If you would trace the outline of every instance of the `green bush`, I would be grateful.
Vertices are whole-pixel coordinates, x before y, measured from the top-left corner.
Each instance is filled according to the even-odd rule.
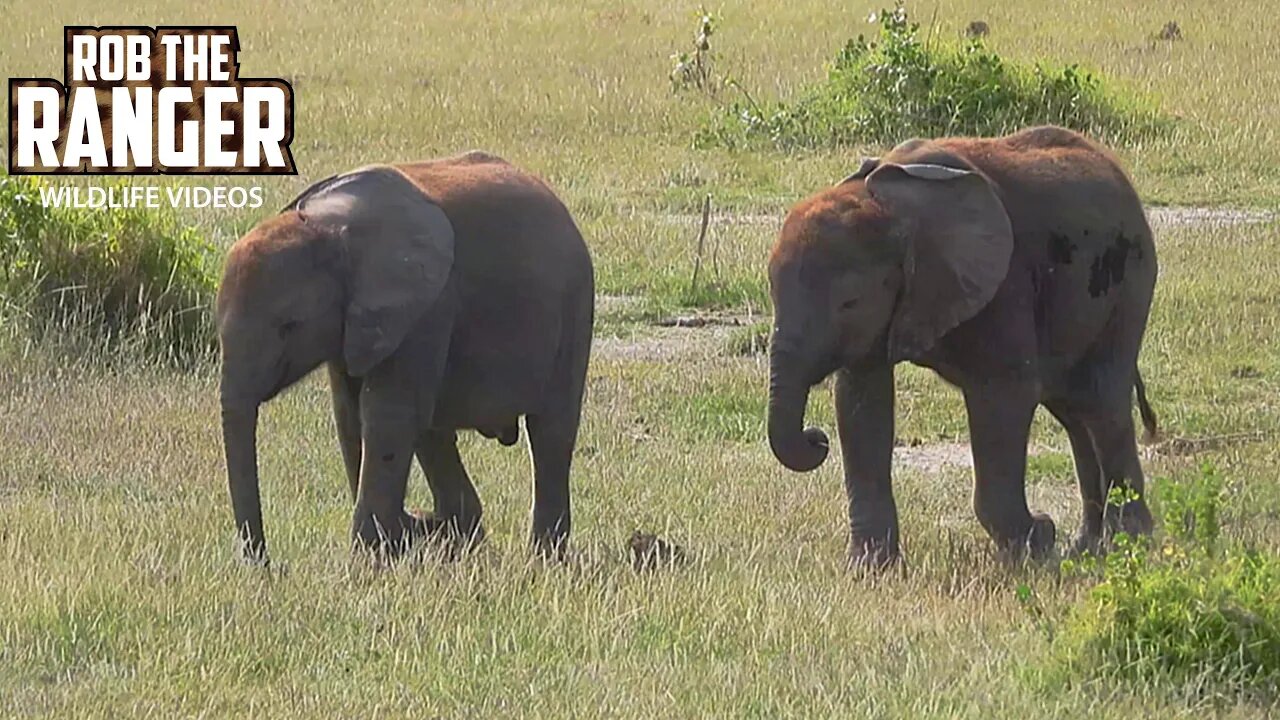
[[[1108,86],[1101,78],[1074,65],[1052,67],[1042,64],[1026,65],[1007,61],[975,38],[958,47],[921,39],[919,25],[909,21],[902,4],[873,16],[879,25],[878,39],[869,42],[861,35],[849,41],[836,58],[825,81],[792,104],[780,103],[771,109],[760,105],[736,83],[729,83],[741,91],[742,99],[714,113],[696,137],[699,146],[771,144],[784,149],[864,144],[893,144],[908,138],[956,135],[994,136],[1034,125],[1053,124],[1073,128],[1110,142],[1121,143],[1164,131],[1172,123],[1155,109]]]
[[[1200,477],[1186,484],[1161,483],[1166,536],[1155,553],[1146,540],[1119,535],[1115,549],[1099,563],[1102,580],[1066,618],[1054,641],[1071,675],[1105,676],[1142,681],[1171,681],[1219,691],[1278,692],[1280,676],[1280,558],[1256,551],[1220,550],[1217,518],[1223,484],[1214,469],[1205,467]]]
[[[36,177],[0,177],[0,319],[36,337],[67,330],[98,345],[127,339],[143,349],[148,356],[185,362],[209,351],[215,343],[210,309],[216,286],[214,250],[195,229],[183,225],[173,212],[141,208],[87,209],[43,207],[39,192],[46,184]]]

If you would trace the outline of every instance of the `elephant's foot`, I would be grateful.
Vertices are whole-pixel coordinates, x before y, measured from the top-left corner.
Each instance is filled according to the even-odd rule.
[[[402,511],[398,514],[388,518],[369,513],[359,514],[353,524],[353,542],[357,548],[371,552],[381,558],[393,559],[403,556],[412,546],[416,540],[428,534],[428,523],[417,515]]]
[[[1122,532],[1131,537],[1149,537],[1153,530],[1153,519],[1149,509],[1142,500],[1135,500],[1118,507],[1109,505],[1105,510],[1101,527],[1082,527],[1073,543],[1070,553],[1071,557],[1080,557],[1087,554],[1100,557],[1106,554],[1110,548],[1116,535]]]
[[[478,517],[466,518],[455,515],[441,515],[433,512],[417,511],[411,511],[414,516],[420,520],[424,527],[427,535],[434,538],[446,538],[474,544],[484,540],[486,534]]]
[[[1107,505],[1104,514],[1104,524],[1107,529],[1108,538],[1118,533],[1123,532],[1131,537],[1148,536],[1152,534],[1154,522],[1151,513],[1144,500],[1140,498],[1125,503],[1121,506]]]
[[[1032,513],[1030,527],[1025,533],[1021,533],[1003,542],[998,541],[1001,547],[1001,556],[1006,561],[1016,564],[1028,559],[1034,562],[1042,562],[1052,556],[1056,543],[1056,526],[1051,517],[1043,513]]]
[[[268,568],[272,565],[266,550],[265,543],[260,540],[256,541],[246,538],[238,538],[236,556],[243,565],[251,567]]]
[[[857,572],[878,573],[901,564],[901,557],[897,541],[890,541],[883,538],[862,538],[854,537],[851,541],[849,555],[849,568]]]
[[[566,560],[568,547],[568,532],[540,532],[536,530],[532,533],[531,546],[535,554],[543,560],[553,562],[562,562]]]
[[[1082,527],[1076,536],[1067,555],[1072,558],[1079,558],[1089,555],[1099,558],[1105,551],[1103,534],[1097,529],[1091,529]]]
[[[446,557],[451,560],[457,559],[463,554],[475,548],[484,540],[486,535],[478,516],[467,518],[456,516],[449,516],[419,511],[411,512],[422,525],[427,540],[435,544],[438,548],[443,549]]]

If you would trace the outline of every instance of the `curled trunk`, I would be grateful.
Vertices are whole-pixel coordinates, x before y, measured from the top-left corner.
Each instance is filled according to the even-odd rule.
[[[796,472],[807,472],[816,468],[824,462],[828,454],[829,442],[827,435],[816,427],[803,428],[809,385],[795,366],[794,358],[788,361],[788,354],[778,351],[776,339],[771,356],[771,379],[768,409],[768,434],[771,448],[776,458],[786,467]]]

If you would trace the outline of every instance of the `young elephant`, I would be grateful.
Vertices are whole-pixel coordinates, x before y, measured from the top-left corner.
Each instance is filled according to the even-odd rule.
[[[1002,138],[914,140],[901,144],[880,160],[867,160],[856,174],[792,208],[773,250],[769,270],[775,318],[772,340],[768,433],[774,455],[789,469],[809,472],[824,461],[829,443],[819,428],[802,429],[808,389],[837,371],[835,395],[851,526],[853,562],[877,567],[899,557],[899,527],[890,474],[894,434],[894,363],[905,360],[929,368],[962,391],[966,403],[975,471],[975,510],[980,523],[1003,550],[1017,557],[1028,545],[1034,556],[1048,552],[1055,542],[1055,526],[1047,515],[1030,513],[1024,493],[1028,435],[1036,405],[1043,404],[1068,431],[1083,503],[1083,523],[1074,549],[1094,549],[1107,531],[1149,532],[1153,521],[1142,498],[1108,508],[1108,489],[1117,486],[1144,492],[1131,412],[1138,356],[1158,270],[1152,235],[1134,189],[1110,153],[1073,131],[1043,126]],[[1139,401],[1149,433],[1156,425],[1139,385]]]
[[[352,533],[363,544],[398,552],[414,535],[445,526],[468,538],[480,531],[481,504],[458,454],[455,430],[472,427],[509,445],[517,441],[517,417],[525,415],[534,467],[533,538],[540,550],[557,550],[570,531],[569,470],[576,438],[592,332],[594,301],[592,264],[585,243],[565,207],[543,182],[490,155],[476,152],[415,164],[370,166],[321,181],[308,189],[280,213],[261,222],[231,248],[216,307],[222,351],[221,402],[228,474],[236,525],[247,556],[266,560],[255,448],[258,407],[323,363],[328,364],[337,430],[355,507]],[[435,514],[422,520],[403,510],[407,478],[415,452],[435,498]]]

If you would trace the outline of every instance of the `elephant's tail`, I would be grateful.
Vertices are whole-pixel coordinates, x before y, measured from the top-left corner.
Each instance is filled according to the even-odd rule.
[[[1135,385],[1137,402],[1142,421],[1145,429],[1142,440],[1142,444],[1151,444],[1159,441],[1159,431],[1157,418],[1149,403],[1146,393],[1146,389],[1140,371],[1135,371]]]

